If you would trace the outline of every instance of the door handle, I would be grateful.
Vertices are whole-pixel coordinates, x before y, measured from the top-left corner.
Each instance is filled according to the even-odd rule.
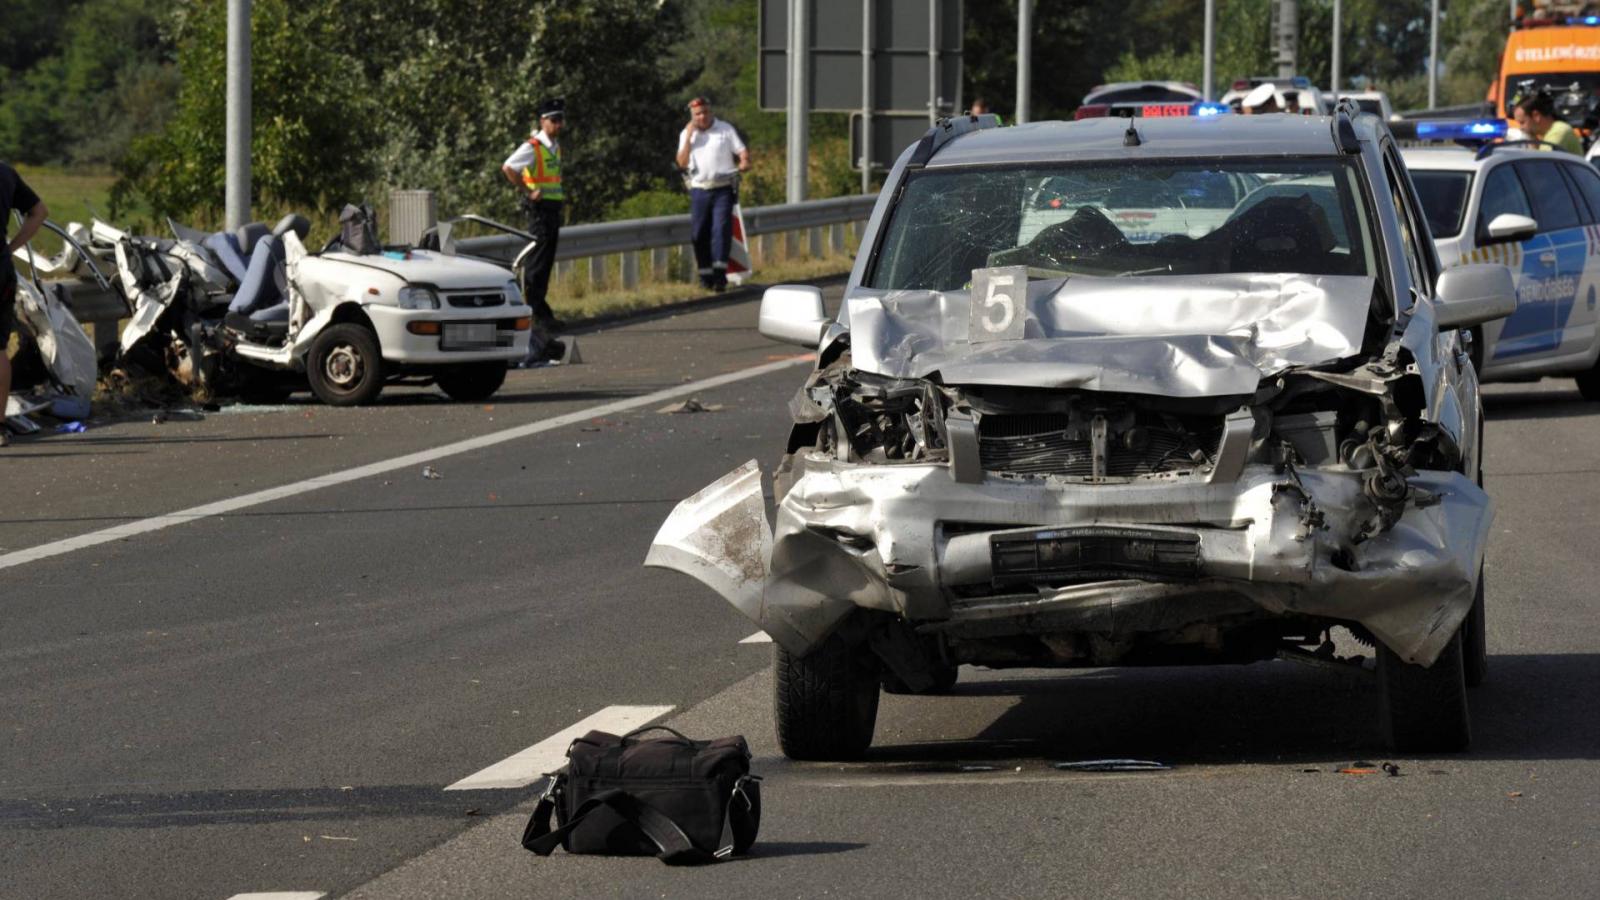
[[[1542,263],[1547,266],[1554,266],[1557,261],[1557,255],[1552,251],[1546,251],[1541,253],[1539,258]]]

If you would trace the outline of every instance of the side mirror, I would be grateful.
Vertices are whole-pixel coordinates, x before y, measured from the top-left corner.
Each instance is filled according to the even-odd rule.
[[[1494,218],[1488,225],[1488,235],[1490,239],[1497,242],[1504,241],[1523,240],[1534,236],[1538,229],[1537,222],[1530,217],[1512,213],[1502,213]]]
[[[829,321],[824,308],[821,289],[812,286],[790,285],[779,285],[767,289],[763,295],[759,313],[758,330],[764,337],[809,348],[816,348],[820,342],[822,330]]]
[[[1490,263],[1458,265],[1446,270],[1439,276],[1434,299],[1437,323],[1441,330],[1464,328],[1507,316],[1515,311],[1517,304],[1511,272],[1505,265]]]

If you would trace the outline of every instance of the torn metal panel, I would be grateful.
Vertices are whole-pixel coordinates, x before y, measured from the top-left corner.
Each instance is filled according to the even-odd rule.
[[[855,290],[846,300],[844,321],[848,322],[854,365],[860,370],[895,378],[937,378],[946,384],[984,384],[1083,389],[1181,397],[1253,394],[1262,379],[1294,367],[1332,362],[1359,353],[1375,284],[1372,277],[1281,274],[1232,274],[1197,277],[1074,277],[1030,282],[1028,286],[1022,339],[971,342],[972,301],[969,292]]]

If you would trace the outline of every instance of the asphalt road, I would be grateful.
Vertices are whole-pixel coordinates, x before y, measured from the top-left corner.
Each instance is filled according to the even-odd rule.
[[[754,333],[755,305],[748,301],[580,336],[586,365],[516,373],[492,404],[459,407],[424,389],[397,389],[371,410],[335,410],[306,403],[164,423],[126,422],[16,445],[0,464],[0,898],[227,897],[259,891],[379,898],[613,896],[875,896],[1594,897],[1600,878],[1600,632],[1591,508],[1600,502],[1593,408],[1565,381],[1489,388],[1486,479],[1499,507],[1488,564],[1491,682],[1473,693],[1474,750],[1458,757],[1398,760],[1401,778],[1336,774],[1353,760],[1387,761],[1376,727],[1376,686],[1360,676],[1279,662],[1236,668],[1003,673],[968,669],[948,698],[885,697],[872,756],[851,766],[785,762],[771,738],[769,644],[741,643],[755,628],[687,577],[639,567],[652,533],[675,502],[747,459],[775,460],[804,363]],[[747,734],[764,781],[765,819],[755,856],[705,869],[667,868],[650,859],[535,858],[516,845],[537,787],[444,790],[589,717],[632,706],[670,707],[661,720],[698,735]],[[1157,758],[1172,770],[1137,774],[1066,774],[1052,762],[1105,756]],[[17,563],[18,552],[152,519],[163,526]],[[203,519],[170,514],[285,484],[294,491]],[[422,455],[361,477],[322,478],[409,454]],[[769,370],[706,389],[692,382],[760,366]],[[481,445],[438,456],[426,451],[475,437]],[[663,412],[691,396],[710,412]]]

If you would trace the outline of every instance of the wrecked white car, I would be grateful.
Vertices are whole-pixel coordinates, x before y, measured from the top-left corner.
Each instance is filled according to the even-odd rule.
[[[1495,264],[1440,270],[1413,189],[1384,127],[1343,104],[1333,117],[1095,120],[994,129],[987,117],[943,123],[901,156],[878,200],[836,320],[827,320],[816,288],[773,287],[761,304],[762,333],[819,349],[817,367],[790,404],[796,425],[772,480],[777,519],[769,524],[760,468],[752,461],[680,504],[657,534],[646,563],[685,572],[713,588],[775,639],[776,723],[783,752],[798,759],[850,759],[870,746],[880,688],[928,693],[952,687],[960,664],[1006,667],[1242,663],[1291,656],[1336,664],[1334,628],[1375,647],[1384,732],[1398,749],[1460,750],[1470,736],[1465,687],[1485,677],[1483,559],[1493,509],[1480,484],[1480,403],[1459,329],[1508,314],[1514,304],[1508,270]],[[1118,224],[1123,209],[1163,209],[1170,234]],[[1256,185],[1219,218],[1207,198]]]

